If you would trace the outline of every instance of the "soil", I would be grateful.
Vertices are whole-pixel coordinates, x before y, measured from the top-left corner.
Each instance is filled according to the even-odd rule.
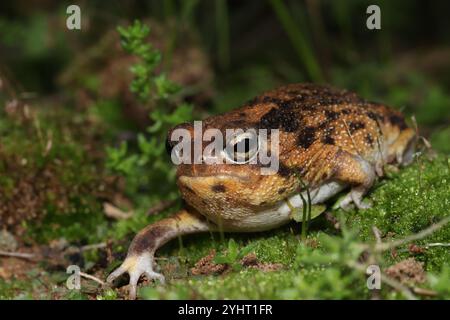
[[[198,261],[192,269],[191,267],[191,273],[194,275],[203,275],[222,274],[230,271],[230,267],[225,264],[217,264],[213,262],[216,252],[215,250],[211,250],[209,254]],[[244,267],[257,269],[264,272],[269,272],[281,270],[283,267],[283,265],[278,263],[263,263],[258,260],[257,256],[253,253],[248,253],[241,261],[242,266]]]
[[[417,261],[413,258],[409,258],[400,262],[390,267],[386,270],[386,274],[390,277],[399,281],[404,284],[411,284],[424,283],[426,279],[426,275],[423,267],[423,263]]]

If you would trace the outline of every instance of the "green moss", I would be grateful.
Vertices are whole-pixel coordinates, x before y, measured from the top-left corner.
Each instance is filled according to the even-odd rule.
[[[392,179],[383,181],[371,192],[370,197],[375,203],[374,207],[363,212],[353,212],[347,213],[349,225],[359,229],[362,240],[372,239],[373,235],[371,230],[372,226],[376,226],[386,235],[392,235],[392,238],[401,238],[421,230],[449,215],[450,207],[450,169],[447,157],[441,156],[433,161],[422,160],[422,158],[410,167],[404,169]],[[423,255],[417,257],[425,262],[426,270],[435,271],[440,269],[445,261],[450,262],[450,251],[444,247],[429,248]],[[446,226],[426,238],[416,242],[419,246],[437,242],[448,242],[450,238],[450,227]],[[406,257],[402,253],[400,257]]]
[[[0,202],[6,203],[7,210],[1,213],[0,220],[10,221],[8,227],[14,230],[19,226],[27,228],[27,240],[45,243],[52,239],[63,237],[72,242],[97,241],[104,238],[104,234],[98,230],[107,224],[99,198],[102,193],[107,193],[104,177],[101,167],[86,149],[91,137],[84,119],[74,116],[71,111],[57,110],[50,108],[48,110],[34,109],[30,118],[11,117],[0,111],[0,135],[2,136],[0,152],[0,185],[2,189],[0,196]],[[16,212],[23,212],[20,217]],[[30,199],[23,202],[19,199]]]
[[[21,300],[40,299],[50,299],[50,292],[48,292],[46,285],[42,282],[40,278],[24,279],[18,279],[14,278],[7,280],[0,278],[0,300],[9,299]],[[38,274],[37,277],[42,276]]]
[[[416,233],[447,216],[450,210],[450,170],[447,158],[441,155],[437,159],[430,161],[421,158],[409,167],[403,169],[389,178],[380,181],[368,196],[374,203],[373,209],[345,212],[338,210],[333,213],[337,216],[342,215],[348,227],[358,230],[353,241],[340,238],[321,216],[315,220],[309,233],[307,243],[315,242],[317,247],[298,250],[305,247],[300,241],[300,224],[292,223],[285,227],[268,232],[251,234],[225,234],[225,241],[221,241],[219,235],[213,235],[214,242],[209,234],[185,237],[183,249],[174,241],[158,252],[158,256],[184,256],[182,278],[172,277],[167,286],[149,286],[142,289],[141,297],[151,299],[182,299],[186,298],[209,299],[313,299],[365,299],[370,297],[371,293],[366,286],[366,275],[349,269],[340,265],[307,263],[319,257],[340,258],[351,259],[345,256],[354,241],[374,242],[372,226],[379,228],[386,240],[403,238],[411,234]],[[228,237],[233,237],[241,248],[251,243],[257,256],[262,262],[283,264],[285,269],[281,271],[265,273],[257,270],[247,269],[238,272],[234,271],[221,276],[188,276],[188,271],[200,257],[207,255],[212,248],[220,252],[226,249]],[[424,263],[425,270],[431,274],[441,275],[441,270],[450,260],[448,247],[433,247],[414,257]],[[450,227],[446,226],[431,235],[414,243],[422,246],[430,243],[447,242],[450,238]],[[394,259],[388,251],[385,255],[382,269],[411,256],[406,245],[397,249],[398,255]],[[405,298],[400,294],[394,293],[385,286],[381,292],[383,298],[398,299]],[[330,235],[330,241],[337,246],[324,246],[323,235]],[[445,290],[440,290],[441,297],[445,295]]]
[[[450,142],[449,144],[450,136],[450,127],[448,127],[442,130],[438,130],[432,134],[430,139],[432,144],[433,148],[442,152],[448,155],[450,154]]]

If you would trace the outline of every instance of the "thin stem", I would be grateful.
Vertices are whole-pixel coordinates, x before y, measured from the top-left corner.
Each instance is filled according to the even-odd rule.
[[[309,76],[313,81],[320,82],[324,80],[320,67],[316,59],[313,51],[299,27],[298,27],[283,0],[268,0],[288,36],[299,58],[303,63]]]
[[[230,55],[229,30],[229,24],[228,9],[227,0],[216,0],[216,6],[215,4],[216,12],[216,28],[218,40],[218,58],[220,66],[225,69],[229,66],[230,60]]]
[[[375,245],[375,251],[382,251],[389,250],[389,249],[397,247],[410,242],[422,239],[430,235],[436,231],[441,228],[449,222],[450,222],[450,216],[448,216],[437,223],[432,225],[429,227],[421,231],[416,234],[414,234],[403,239],[396,240],[391,242],[382,243],[378,244]]]
[[[79,274],[80,276],[85,278],[88,279],[92,280],[98,283],[103,286],[107,284],[106,283],[100,279],[94,276],[87,274],[83,272],[79,272]]]
[[[34,259],[36,256],[34,254],[26,253],[14,252],[0,251],[0,256],[12,257],[16,258],[27,259]]]

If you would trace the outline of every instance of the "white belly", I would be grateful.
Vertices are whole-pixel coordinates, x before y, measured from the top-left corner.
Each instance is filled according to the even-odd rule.
[[[269,209],[263,210],[253,215],[249,215],[238,221],[233,221],[227,222],[225,227],[227,231],[231,231],[248,232],[269,230],[280,226],[287,223],[291,220],[291,209],[288,203],[294,208],[302,208],[303,204],[299,194],[295,194],[289,198],[278,203],[273,207]],[[330,182],[310,191],[311,200],[312,204],[317,204],[322,203],[344,189],[346,185],[336,182]],[[302,196],[307,200],[307,194],[303,191]]]

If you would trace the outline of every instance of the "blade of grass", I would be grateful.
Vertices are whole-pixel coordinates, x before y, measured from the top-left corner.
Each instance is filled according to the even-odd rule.
[[[302,232],[302,239],[305,240],[306,238],[309,225],[311,218],[312,205],[311,200],[309,189],[304,182],[300,179],[300,183],[301,183],[303,189],[306,189],[307,197],[307,199],[305,199],[301,192],[299,194],[302,200],[303,205]]]
[[[193,26],[194,26],[194,22],[193,17],[195,13],[196,8],[198,7],[199,1],[200,0],[186,0],[181,2],[181,20],[188,25]]]
[[[342,40],[345,44],[342,49],[346,50],[348,56],[348,52],[353,51],[354,45],[352,34],[352,30],[351,19],[347,18],[352,14],[351,10],[353,6],[347,2],[339,1],[334,1],[330,3],[331,7],[331,12],[333,17],[337,24],[340,31],[341,37],[342,35]]]
[[[299,58],[303,63],[308,74],[311,79],[316,82],[321,82],[324,80],[322,72],[314,54],[313,50],[300,29],[295,22],[283,0],[268,0],[288,36]]]
[[[301,198],[303,206],[302,208],[303,210],[302,223],[301,236],[302,240],[305,240],[307,235],[307,223],[306,225],[307,213],[308,209],[307,208],[308,205],[304,197],[301,192],[299,194]]]
[[[173,0],[165,0],[163,1],[163,5],[164,15],[166,19],[168,19],[174,16],[175,10],[175,4]]]

